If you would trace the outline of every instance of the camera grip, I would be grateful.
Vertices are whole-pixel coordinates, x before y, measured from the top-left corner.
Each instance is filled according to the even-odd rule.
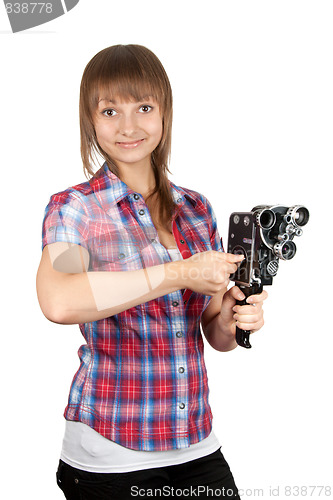
[[[239,285],[236,281],[236,284],[241,290],[245,294],[245,299],[236,301],[237,305],[249,305],[246,301],[247,298],[252,295],[261,293],[263,289],[262,283],[254,283],[248,287]],[[236,326],[236,341],[239,346],[246,348],[250,348],[252,347],[249,341],[251,331],[243,330]]]

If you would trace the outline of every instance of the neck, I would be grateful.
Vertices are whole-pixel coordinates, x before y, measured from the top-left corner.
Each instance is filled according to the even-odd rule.
[[[150,162],[143,164],[121,165],[118,164],[119,174],[120,179],[131,189],[136,192],[142,194],[145,199],[146,199],[149,193],[154,189],[155,185],[155,178],[152,166],[151,166]]]

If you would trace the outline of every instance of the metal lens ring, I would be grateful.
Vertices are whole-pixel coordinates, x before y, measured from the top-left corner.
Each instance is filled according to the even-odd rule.
[[[289,240],[290,241],[282,241],[274,245],[274,251],[275,253],[280,259],[285,260],[289,260],[293,258],[296,252],[296,246],[294,242]]]
[[[299,227],[303,226],[307,224],[309,220],[309,212],[307,208],[303,206],[299,205],[295,205],[297,206],[290,207],[288,210],[286,217],[288,218],[288,222],[291,222],[295,227]]]
[[[266,230],[271,229],[274,225],[276,221],[276,216],[274,212],[272,210],[268,209],[264,209],[262,210],[257,212],[256,217],[256,221],[258,226]]]

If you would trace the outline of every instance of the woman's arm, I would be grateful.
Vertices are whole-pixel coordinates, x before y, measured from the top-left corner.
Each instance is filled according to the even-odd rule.
[[[37,275],[37,292],[40,305],[45,316],[50,320],[57,323],[68,324],[91,322],[117,314],[127,309],[184,288],[208,295],[215,294],[223,288],[231,273],[235,272],[241,256],[212,251],[198,253],[187,259],[163,264],[146,268],[141,270],[117,272],[88,272],[89,260],[89,253],[84,247],[59,242],[45,246]]]
[[[235,335],[231,330],[229,325],[224,324],[221,314],[222,304],[223,298],[227,290],[226,286],[222,291],[213,296],[204,312],[203,313],[201,319],[201,324],[202,330],[209,344],[216,350],[224,352],[232,350],[237,347],[237,343],[235,339]]]
[[[184,288],[180,267],[181,261],[168,263],[140,270],[120,272],[87,272],[89,264],[89,253],[84,247],[60,242],[45,246],[37,275],[37,291],[39,303],[44,314],[50,321],[63,324],[81,323],[94,321],[108,317],[140,304],[175,291]]]
[[[236,325],[243,330],[248,330],[253,333],[259,330],[264,325],[262,304],[268,295],[265,290],[260,294],[250,296],[247,300],[249,305],[237,306],[235,300],[242,300],[246,297],[237,286],[233,286],[228,291],[224,290],[213,297],[202,316],[201,323],[204,335],[211,346],[215,349],[223,352],[232,350],[238,345],[236,341]]]

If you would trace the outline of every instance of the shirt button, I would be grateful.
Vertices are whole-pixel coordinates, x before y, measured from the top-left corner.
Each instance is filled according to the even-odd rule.
[[[140,209],[139,212],[140,215],[144,215],[145,212],[144,209]]]
[[[179,203],[182,201],[182,198],[179,198],[176,200],[178,204]]]
[[[177,333],[176,331],[176,335],[179,339],[180,338],[183,336],[183,332],[179,331]]]
[[[125,254],[124,253],[120,253],[118,256],[119,259],[123,259],[125,256]]]
[[[177,306],[180,304],[176,301],[173,301],[172,304],[175,308]]]
[[[185,369],[183,367],[179,367],[178,372],[180,373],[184,373]]]
[[[185,242],[182,238],[180,241],[181,244],[184,244]]]
[[[75,478],[74,481],[77,485],[79,483],[79,479]]]
[[[184,409],[185,408],[185,404],[184,403],[180,403],[179,406],[180,409]]]
[[[151,241],[152,243],[156,243],[156,239],[154,238],[152,238]]]
[[[135,193],[134,195],[134,199],[137,200],[140,198],[138,194]]]
[[[55,230],[55,228],[56,227],[52,226],[48,228],[48,232],[49,230],[50,232]]]

